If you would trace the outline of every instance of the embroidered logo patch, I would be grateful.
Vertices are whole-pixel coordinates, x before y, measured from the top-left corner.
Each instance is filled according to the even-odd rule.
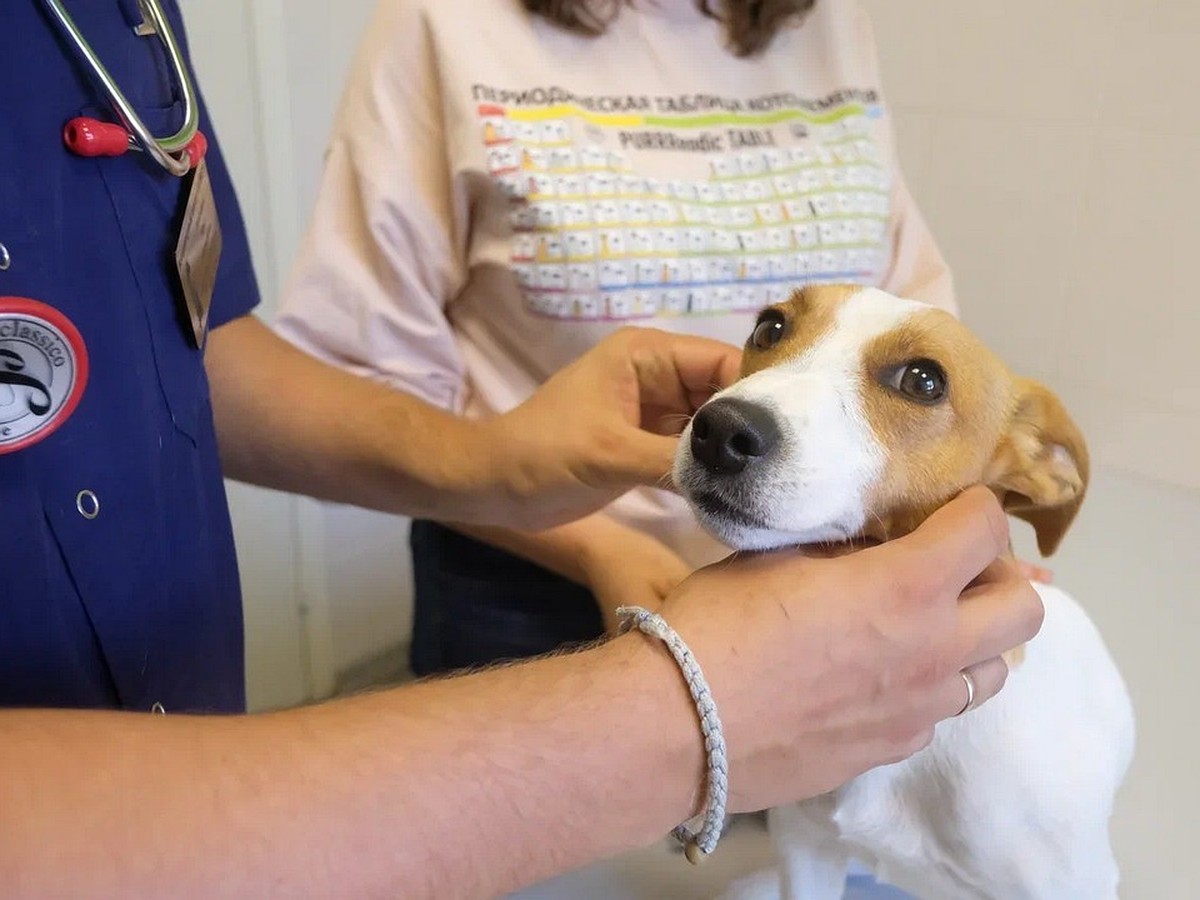
[[[65,315],[44,303],[24,298],[0,297],[0,455],[17,451],[44,440],[71,416],[82,397],[88,377],[88,359],[85,345],[79,331]]]

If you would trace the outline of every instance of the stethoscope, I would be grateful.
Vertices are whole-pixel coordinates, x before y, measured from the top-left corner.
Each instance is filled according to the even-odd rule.
[[[164,45],[183,95],[184,123],[173,136],[158,138],[151,133],[80,31],[59,0],[43,0],[88,65],[95,80],[107,95],[123,125],[108,123],[89,117],[77,117],[66,123],[63,134],[64,143],[73,152],[83,157],[120,156],[130,149],[146,153],[172,175],[183,176],[200,164],[207,148],[206,137],[198,130],[199,112],[194,84],[173,32],[158,0],[137,0],[144,20],[134,31],[139,35],[157,34]]]

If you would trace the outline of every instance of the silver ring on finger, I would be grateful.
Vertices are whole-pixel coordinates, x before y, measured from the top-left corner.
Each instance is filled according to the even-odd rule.
[[[963,706],[954,716],[957,717],[962,715],[971,709],[974,703],[976,687],[973,677],[967,670],[961,670],[960,674],[966,686],[967,692],[966,700]]]

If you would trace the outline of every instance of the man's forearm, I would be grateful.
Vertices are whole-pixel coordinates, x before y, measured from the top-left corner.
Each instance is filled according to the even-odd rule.
[[[703,775],[701,741],[686,689],[667,655],[640,637],[630,636],[584,653],[282,713],[229,719],[96,713],[0,712],[0,896],[372,896],[432,897],[491,896],[653,839],[693,812]]]
[[[477,498],[486,494],[494,473],[479,425],[435,408],[407,394],[328,366],[292,347],[253,317],[243,317],[212,332],[206,357],[223,466],[229,478],[389,512],[475,516]]]
[[[621,329],[554,374],[518,407],[476,423],[458,418],[397,390],[349,374],[297,350],[249,315],[213,330],[205,357],[223,466],[230,477],[386,511],[472,523],[542,530],[595,512],[638,484],[662,484],[679,445],[674,429],[715,391],[735,378],[738,354],[730,345],[643,328]]]

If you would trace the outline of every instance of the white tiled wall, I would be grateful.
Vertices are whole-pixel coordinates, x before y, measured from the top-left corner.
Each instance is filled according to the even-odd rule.
[[[1139,719],[1138,751],[1112,826],[1124,875],[1123,898],[1151,900],[1197,897],[1200,872],[1193,853],[1200,830],[1200,705],[1192,695],[1200,678],[1200,389],[1200,279],[1200,118],[1191,113],[1200,81],[1200,4],[1175,0],[1121,4],[1107,0],[998,3],[862,0],[872,18],[908,181],[956,275],[963,315],[1018,371],[1041,378],[1060,393],[1085,432],[1097,467],[1079,524],[1053,564],[1057,579],[1091,610],[1129,682]],[[1034,553],[1031,537],[1022,532],[1017,546],[1027,555]]]

